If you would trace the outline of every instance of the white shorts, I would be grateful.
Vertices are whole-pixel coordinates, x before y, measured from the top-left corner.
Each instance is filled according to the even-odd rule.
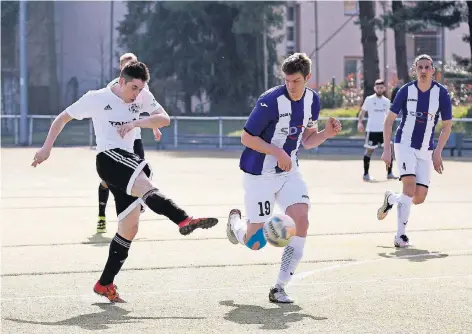
[[[295,170],[285,174],[273,175],[252,175],[244,172],[243,182],[245,194],[244,196],[246,216],[250,223],[261,223],[266,221],[274,212],[274,205],[276,201],[283,214],[289,206],[299,203],[305,203],[310,207],[310,200],[308,194],[308,190],[300,172]]]
[[[394,146],[395,156],[397,163],[398,171],[400,175],[400,179],[405,176],[416,176],[416,184],[429,187],[432,168],[432,150],[424,151],[418,150],[403,144],[395,143]]]

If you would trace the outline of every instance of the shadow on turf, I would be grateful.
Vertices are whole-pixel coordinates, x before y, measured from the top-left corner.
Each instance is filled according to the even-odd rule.
[[[88,240],[87,244],[89,244],[93,246],[100,247],[109,246],[110,242],[113,240],[110,238],[105,237],[104,235],[100,233],[97,233],[93,235],[89,237],[88,236]]]
[[[264,308],[260,306],[252,305],[236,304],[231,300],[224,301],[220,301],[220,305],[228,306],[234,308],[227,313],[224,317],[224,319],[240,324],[256,324],[261,325],[260,329],[269,330],[280,330],[289,328],[288,323],[298,322],[306,318],[314,320],[326,320],[326,317],[317,317],[307,314],[299,313],[302,309],[300,306],[292,304],[276,304],[278,308]]]
[[[9,320],[14,322],[26,324],[33,324],[51,326],[76,326],[86,330],[105,330],[110,328],[109,325],[113,325],[127,323],[133,323],[142,320],[176,319],[186,319],[191,320],[206,319],[202,317],[137,317],[128,315],[130,312],[114,304],[108,303],[95,303],[91,305],[99,307],[102,311],[94,313],[90,313],[69,318],[64,320],[52,322],[43,322],[9,318],[5,318],[5,320]]]
[[[382,252],[377,254],[380,256],[386,258],[398,258],[406,260],[413,262],[424,262],[428,260],[444,258],[450,256],[447,254],[433,251],[433,252],[426,250],[414,248],[410,247],[406,248],[395,248],[395,252],[388,253]],[[392,247],[378,246],[381,248],[394,248]]]

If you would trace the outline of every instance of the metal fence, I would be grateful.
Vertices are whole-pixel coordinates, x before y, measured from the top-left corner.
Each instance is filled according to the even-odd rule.
[[[154,141],[151,129],[143,129],[142,134],[144,143],[147,147],[154,146],[161,149],[169,149],[185,147],[203,147],[223,149],[230,147],[240,146],[240,135],[248,117],[196,117],[172,116],[171,126],[160,129],[163,134],[162,140],[158,143]],[[60,136],[56,139],[56,144],[60,146],[95,146],[95,139],[93,125],[91,119],[79,121],[75,120],[67,124]],[[48,130],[56,115],[28,115],[28,145],[33,146],[42,145],[47,135]],[[343,127],[342,133],[337,136],[339,145],[349,147],[356,145],[362,147],[364,135],[357,132],[357,117],[340,117]],[[1,115],[2,129],[2,146],[19,145],[19,115]],[[462,134],[463,138],[472,138],[472,118],[453,119],[453,132]],[[319,119],[320,128],[324,128],[327,117]]]

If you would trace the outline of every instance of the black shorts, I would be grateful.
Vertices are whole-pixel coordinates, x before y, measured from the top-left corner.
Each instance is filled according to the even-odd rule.
[[[144,159],[144,150],[143,143],[141,139],[135,139],[133,149],[134,153],[138,155],[141,159]]]
[[[100,177],[108,186],[114,196],[117,215],[120,222],[125,217],[138,205],[144,206],[141,198],[131,196],[131,189],[138,175],[142,171],[150,178],[152,174],[151,169],[147,162],[140,158],[137,154],[131,153],[121,149],[117,148],[115,149],[107,150],[99,153],[96,158],[96,166],[97,172]]]
[[[384,143],[383,132],[367,132],[364,147],[370,149],[374,149],[380,146],[383,146]]]

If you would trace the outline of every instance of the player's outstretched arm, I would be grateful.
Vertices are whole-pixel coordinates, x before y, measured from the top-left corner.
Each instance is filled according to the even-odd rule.
[[[66,111],[64,111],[57,116],[51,125],[46,139],[41,149],[35,154],[34,159],[32,166],[35,167],[39,164],[48,159],[49,156],[55,141],[57,137],[62,131],[64,127],[72,118]]]
[[[341,123],[337,119],[330,117],[327,122],[326,126],[324,130],[318,132],[317,128],[307,129],[304,132],[302,138],[302,143],[305,149],[311,149],[319,146],[325,141],[330,138],[337,135],[342,129]]]

